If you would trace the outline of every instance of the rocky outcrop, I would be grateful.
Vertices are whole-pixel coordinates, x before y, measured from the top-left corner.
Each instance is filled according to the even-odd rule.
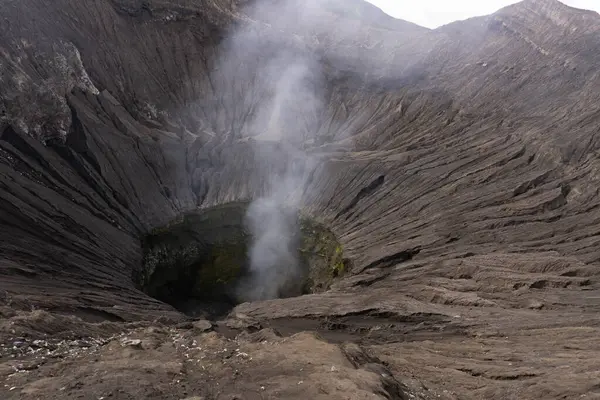
[[[265,159],[256,156],[253,122],[260,99],[266,96],[263,71],[281,51],[318,67],[306,84],[322,89],[320,106],[301,109],[297,132],[317,132],[315,137],[290,137],[316,160],[303,192],[303,211],[335,232],[353,268],[326,293],[238,305],[232,319],[255,321],[231,325],[271,327],[287,335],[302,330],[316,331],[329,342],[358,341],[381,361],[353,364],[352,357],[309,337],[295,338],[306,346],[323,346],[365,385],[345,390],[374,392],[387,399],[411,391],[425,398],[569,398],[597,392],[598,262],[598,122],[598,15],[553,1],[527,0],[490,16],[451,24],[433,31],[388,18],[363,3],[341,8],[339,2],[318,11],[286,9],[298,22],[284,25],[282,15],[246,12],[247,1],[214,0],[209,2],[114,0],[87,2],[68,0],[4,1],[0,14],[0,311],[6,322],[0,332],[11,337],[79,331],[90,336],[115,333],[124,322],[172,323],[186,319],[178,311],[140,292],[131,278],[142,265],[141,237],[189,211],[257,197],[266,191],[264,169],[277,171],[286,155]],[[232,41],[231,30],[240,28],[257,46]],[[17,392],[7,390],[6,397],[33,390],[22,381]],[[64,313],[77,316],[79,325],[62,321]],[[226,50],[231,62],[221,63]]]

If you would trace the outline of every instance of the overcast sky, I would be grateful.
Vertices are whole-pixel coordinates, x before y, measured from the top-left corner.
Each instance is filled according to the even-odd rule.
[[[392,16],[412,22],[422,26],[433,28],[458,20],[463,20],[471,17],[491,14],[505,6],[519,2],[512,0],[367,0]],[[573,7],[594,10],[600,12],[600,0],[560,0],[564,3]]]

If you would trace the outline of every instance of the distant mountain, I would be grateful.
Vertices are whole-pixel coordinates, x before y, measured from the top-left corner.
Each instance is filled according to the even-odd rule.
[[[364,23],[374,27],[392,30],[401,32],[412,31],[425,31],[429,29],[410,22],[394,18],[385,13],[377,7],[365,1],[359,0],[327,0],[320,3],[333,13],[346,18],[357,19]]]

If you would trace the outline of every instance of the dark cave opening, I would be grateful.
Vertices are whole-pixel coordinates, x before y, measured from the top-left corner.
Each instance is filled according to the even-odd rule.
[[[155,229],[142,239],[143,255],[142,267],[134,274],[134,281],[140,289],[150,296],[171,305],[183,313],[193,317],[216,318],[226,315],[238,304],[244,302],[236,290],[241,282],[252,275],[249,265],[249,249],[253,238],[244,224],[248,203],[228,203],[183,215],[166,226]],[[298,213],[297,252],[302,277],[283,286],[278,293],[279,298],[293,297],[325,291],[349,269],[349,261],[343,257],[343,250],[335,235],[323,225]]]

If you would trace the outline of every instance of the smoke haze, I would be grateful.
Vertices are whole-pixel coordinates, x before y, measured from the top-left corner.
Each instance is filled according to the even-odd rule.
[[[261,171],[268,183],[266,193],[252,202],[247,213],[247,226],[252,236],[252,241],[249,256],[249,278],[238,288],[238,298],[248,301],[262,300],[301,294],[302,267],[298,258],[298,242],[299,238],[298,213],[302,201],[301,195],[308,176],[307,171],[312,159],[298,148],[314,134],[316,117],[316,112],[322,105],[317,86],[309,84],[319,71],[315,64],[307,59],[282,55],[265,67],[266,77],[272,77],[264,82],[270,95],[260,104],[250,129],[256,134],[255,157],[261,161],[258,165],[284,164],[276,166],[279,173],[267,168]]]
[[[253,238],[249,254],[249,277],[239,285],[236,295],[242,302],[275,298],[287,294],[300,294],[299,282],[304,274],[298,253],[299,228],[297,218],[303,200],[302,195],[317,161],[303,150],[314,146],[316,139],[338,133],[340,127],[321,126],[321,122],[331,118],[324,118],[327,93],[324,66],[340,60],[361,73],[368,73],[390,67],[393,52],[384,46],[356,45],[356,37],[366,37],[361,19],[363,3],[338,0],[309,0],[301,3],[295,0],[265,0],[254,2],[240,13],[240,20],[235,31],[231,32],[220,48],[221,57],[212,76],[217,92],[232,93],[236,97],[233,108],[221,107],[221,126],[214,127],[216,131],[226,131],[236,140],[249,140],[254,156],[261,182],[266,182],[263,192],[255,193],[247,214],[247,227]],[[334,49],[326,63],[319,59],[317,48]],[[395,37],[397,32],[380,29],[377,38]],[[352,129],[346,126],[342,133],[347,136]],[[393,44],[395,40],[383,40]],[[225,90],[217,90],[220,84]],[[218,98],[211,101],[224,102]]]
[[[303,8],[305,15],[299,17],[297,3],[290,1],[275,2],[259,2],[243,14],[262,21],[245,24],[227,39],[225,55],[218,66],[224,83],[235,84],[251,76],[252,82],[251,93],[241,88],[238,93],[250,112],[234,135],[238,137],[252,137],[251,146],[259,173],[266,184],[265,191],[252,201],[246,214],[246,226],[252,237],[248,256],[249,274],[237,287],[236,296],[241,302],[271,299],[289,295],[300,295],[304,273],[298,255],[299,233],[298,214],[302,201],[302,194],[315,161],[301,149],[315,138],[323,106],[323,84],[321,67],[310,51],[304,48],[301,40],[289,34],[282,35],[277,29],[306,29],[306,24],[319,2],[310,0]]]

